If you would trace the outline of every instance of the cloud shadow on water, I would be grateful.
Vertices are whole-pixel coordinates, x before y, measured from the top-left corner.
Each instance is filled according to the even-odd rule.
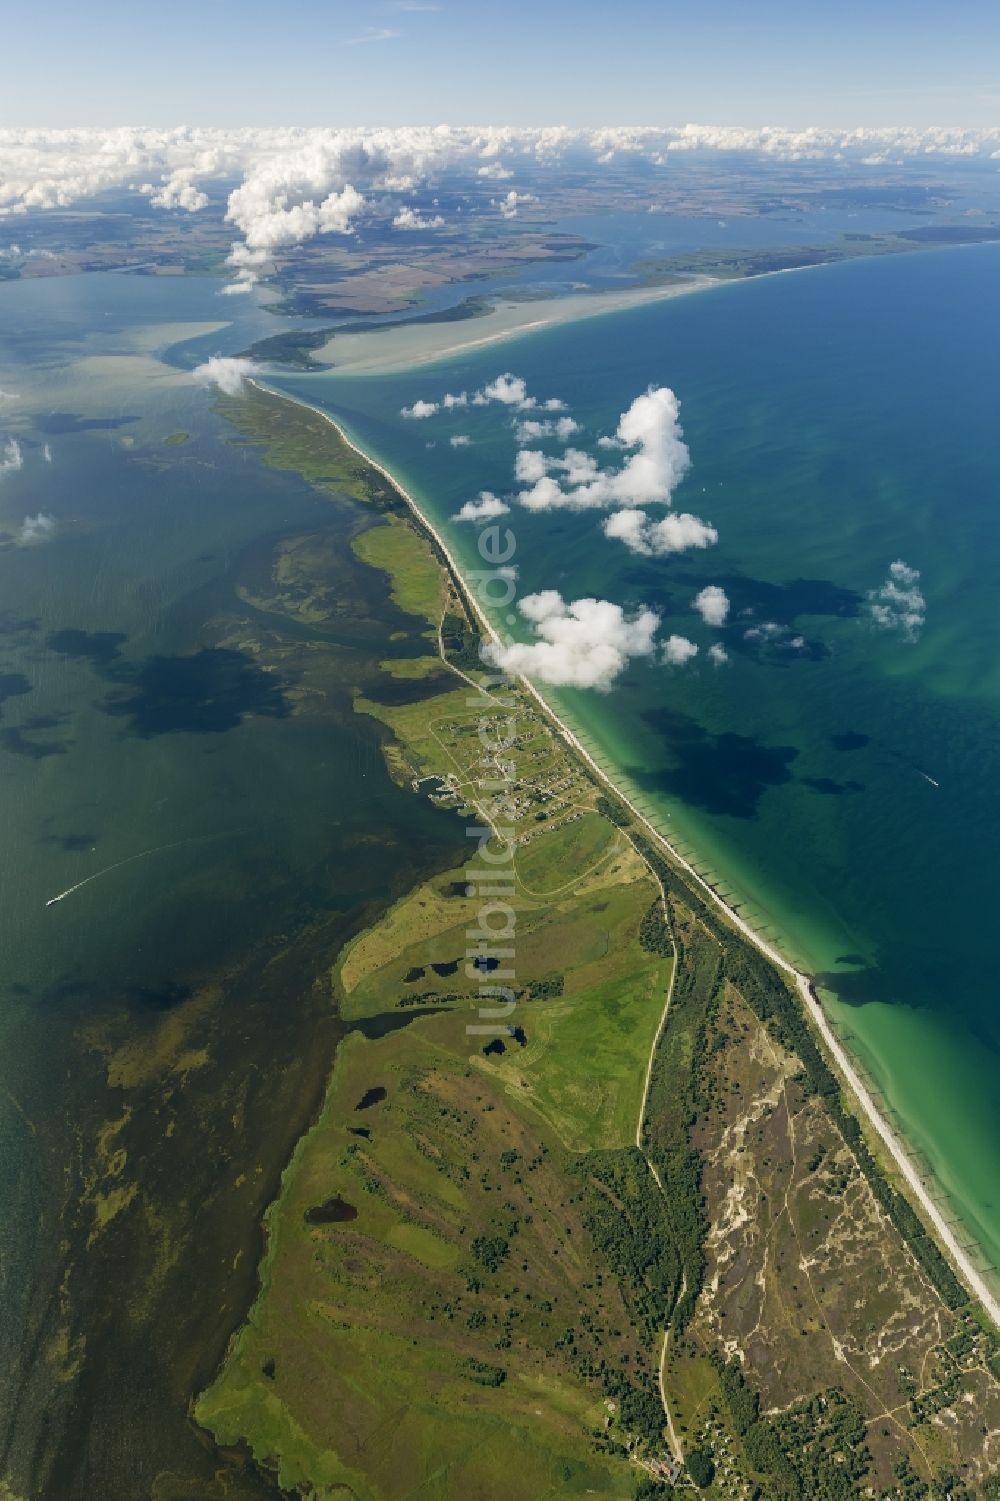
[[[842,752],[850,752],[862,749],[870,743],[870,737],[862,733],[850,729],[843,732],[831,735],[830,740],[833,747]]]
[[[68,628],[51,633],[44,642],[50,650],[65,657],[90,660],[96,668],[104,667],[121,656],[120,648],[127,638],[122,632],[90,632],[79,629]]]
[[[683,582],[696,591],[708,584],[717,584],[725,590],[731,605],[731,619],[768,620],[791,626],[800,616],[850,618],[860,616],[864,602],[863,596],[854,590],[840,586],[829,580],[799,578],[778,584],[737,573],[720,575],[706,571],[692,569],[684,573]]]
[[[647,790],[668,794],[715,815],[748,819],[756,816],[759,801],[766,791],[793,781],[790,766],[800,752],[793,746],[767,746],[758,739],[732,733],[712,734],[691,717],[662,706],[645,711],[642,718],[665,741],[665,747],[674,764],[655,769],[631,769],[630,776]]]
[[[740,654],[772,667],[788,667],[797,662],[808,661],[815,662],[824,660],[831,655],[831,650],[825,643],[816,639],[789,634],[791,627],[780,627],[783,633],[759,638],[752,634],[754,626],[746,626],[738,632],[728,631],[724,638],[727,651],[731,654]]]
[[[0,742],[5,750],[15,755],[23,755],[33,761],[43,761],[51,755],[66,755],[73,740],[39,740],[30,736],[26,731],[38,734],[39,729],[59,729],[65,722],[65,714],[33,714],[19,726],[0,730]]]
[[[0,706],[9,699],[26,695],[32,691],[32,684],[22,673],[15,672],[11,673],[0,673]]]
[[[34,760],[41,760],[51,757],[65,754],[68,748],[65,743],[31,739],[18,728],[11,727],[0,731],[0,743],[6,751]]]
[[[93,850],[98,841],[97,833],[81,832],[71,832],[69,833],[48,835],[44,836],[44,843],[56,846],[67,853],[76,853],[89,852]]]
[[[860,1007],[889,1000],[893,992],[893,988],[881,969],[875,965],[842,972],[831,971],[818,973],[814,978],[817,986],[830,992],[842,1003],[851,1007]],[[846,956],[836,962],[845,962]]]
[[[273,675],[262,670],[248,654],[233,649],[215,648],[184,656],[152,656],[137,664],[122,664],[114,669],[113,680],[120,685],[101,705],[105,712],[128,720],[131,733],[145,739],[176,732],[219,733],[237,728],[247,717],[285,718],[291,712],[281,684]]]

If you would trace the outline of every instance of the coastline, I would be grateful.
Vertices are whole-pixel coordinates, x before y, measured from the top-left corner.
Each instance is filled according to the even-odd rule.
[[[525,690],[574,753],[581,759],[600,782],[627,807],[647,836],[679,868],[698,890],[757,950],[791,980],[845,1087],[893,1160],[961,1281],[983,1307],[994,1324],[1000,1328],[1000,1301],[961,1244],[911,1160],[905,1144],[883,1114],[850,1055],[833,1030],[810,976],[790,962],[776,947],[763,937],[715,890],[648,819],[601,765],[530,680],[519,679]],[[250,376],[250,383],[273,395],[308,408],[331,424],[343,442],[397,491],[440,552],[467,605],[489,640],[499,640],[493,625],[465,579],[450,547],[407,489],[387,467],[363,449],[329,413],[316,405],[268,387],[264,381]]]
[[[469,337],[456,336],[454,323],[393,326],[390,322],[377,331],[351,333],[349,329],[336,333],[311,356],[319,369],[338,375],[379,375],[397,373],[474,352],[533,332],[691,294],[727,284],[729,277],[693,276],[681,282],[653,286],[624,288],[618,291],[587,291],[519,303],[500,303],[483,318],[471,320]],[[471,328],[494,320],[492,331],[471,336]]]

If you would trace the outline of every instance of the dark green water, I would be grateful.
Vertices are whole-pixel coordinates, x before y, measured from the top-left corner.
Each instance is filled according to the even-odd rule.
[[[317,376],[284,380],[284,387],[330,408],[403,479],[472,567],[475,536],[447,518],[481,488],[512,490],[514,445],[507,416],[496,406],[452,412],[418,424],[398,419],[400,406],[480,384],[507,368],[526,378],[533,395],[566,399],[589,447],[650,382],[676,389],[694,464],[674,503],[714,521],[722,537],[713,551],[648,562],[603,539],[592,515],[513,513],[522,594],[541,587],[656,605],[668,630],[692,636],[704,651],[684,672],[635,664],[612,695],[557,694],[563,709],[669,833],[748,904],[748,912],[821,980],[834,1018],[994,1266],[1000,1261],[1000,1093],[997,1089],[1000,1007],[993,947],[1000,825],[1000,668],[996,594],[1000,580],[1000,457],[997,446],[1000,251],[980,247],[861,262],[741,285],[524,337],[489,351],[396,377]],[[865,601],[898,557],[921,571],[927,621],[916,642],[874,628]],[[712,633],[691,610],[692,596],[707,582],[724,584],[734,606],[731,623]],[[766,620],[787,628],[783,644],[755,644],[743,631]],[[724,640],[731,661],[718,671],[703,656],[712,640]],[[473,446],[454,451],[447,438],[468,433]]]
[[[415,623],[389,602],[384,577],[355,560],[348,541],[368,519],[360,507],[268,470],[213,411],[210,395],[150,354],[221,314],[216,283],[96,276],[0,285],[0,389],[19,396],[0,405],[0,441],[17,436],[24,464],[0,481],[0,831],[3,841],[0,947],[0,1479],[31,1498],[263,1498],[275,1492],[237,1456],[220,1456],[186,1419],[189,1399],[207,1382],[254,1294],[261,1213],[276,1194],[280,1172],[318,1103],[339,1033],[325,976],[343,940],[422,874],[461,859],[461,827],[387,778],[376,723],[352,712],[352,689],[378,692],[380,658],[407,650]],[[322,551],[330,623],[305,627],[268,603],[274,550],[285,537],[306,535]],[[234,351],[276,324],[242,300],[234,327],[199,340],[203,353]],[[42,511],[56,520],[50,540],[16,546],[22,518]],[[49,898],[86,881],[54,907]]]

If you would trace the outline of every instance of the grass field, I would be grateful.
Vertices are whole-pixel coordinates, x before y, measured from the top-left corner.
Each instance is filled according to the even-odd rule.
[[[425,616],[433,624],[440,620],[447,593],[445,577],[427,538],[416,532],[407,519],[394,515],[387,518],[384,523],[358,534],[352,544],[355,552],[362,560],[388,573],[391,581],[390,595],[400,608],[412,614]]]
[[[540,1121],[514,1108],[507,1091],[469,1058],[464,1013],[454,1012],[416,1020],[403,1031],[373,1042],[355,1033],[340,1050],[322,1118],[300,1145],[268,1222],[269,1244],[259,1300],[218,1381],[200,1401],[195,1415],[225,1443],[246,1437],[260,1461],[275,1463],[284,1488],[312,1486],[317,1496],[334,1496],[342,1485],[361,1498],[399,1497],[419,1495],[536,1498],[632,1495],[632,1477],[623,1459],[595,1452],[592,1439],[608,1415],[599,1386],[580,1375],[581,1361],[605,1358],[639,1369],[645,1360],[613,1282],[596,1279],[576,1188],[559,1143]],[[355,1218],[310,1225],[307,1214],[334,1201]],[[384,1090],[384,1097],[359,1110],[366,1095]]]

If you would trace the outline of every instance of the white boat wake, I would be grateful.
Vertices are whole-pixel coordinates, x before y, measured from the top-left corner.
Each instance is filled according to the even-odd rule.
[[[194,838],[189,838],[160,846],[152,847],[117,862],[92,874],[46,901],[44,906],[47,908],[61,902],[87,885],[116,870],[153,854],[177,848],[192,842]]]

